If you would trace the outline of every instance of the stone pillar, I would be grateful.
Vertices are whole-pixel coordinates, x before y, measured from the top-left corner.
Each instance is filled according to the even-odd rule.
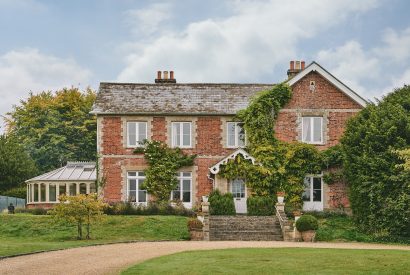
[[[90,184],[92,183],[86,183],[86,194],[90,194]]]
[[[46,200],[44,201],[49,202],[49,190],[50,184],[48,183],[45,184],[46,192]]]
[[[38,202],[41,202],[42,201],[41,190],[42,183],[38,183]]]
[[[66,183],[66,195],[69,196],[70,195],[69,190],[70,184],[68,183]]]
[[[285,211],[285,203],[278,203],[280,202],[276,203],[276,207],[277,211]]]
[[[34,184],[32,183],[30,183],[30,191],[31,195],[30,193],[31,197],[31,202],[34,202]]]
[[[80,194],[80,184],[79,183],[75,183],[76,185],[76,195]]]
[[[56,202],[59,202],[59,198],[60,194],[59,192],[60,192],[59,188],[60,184],[58,183],[56,183]]]
[[[210,203],[208,202],[202,202],[201,205],[203,216],[204,217],[203,222],[203,229],[204,241],[209,241],[209,207]]]

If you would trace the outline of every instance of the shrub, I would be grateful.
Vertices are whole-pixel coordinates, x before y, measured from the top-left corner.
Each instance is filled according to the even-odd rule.
[[[386,96],[377,104],[370,104],[357,115],[348,121],[344,135],[341,141],[344,159],[343,166],[344,172],[349,184],[349,197],[355,221],[359,228],[363,231],[375,234],[386,231],[386,235],[405,236],[410,237],[410,184],[410,171],[406,169],[405,162],[399,152],[410,147],[410,86],[405,86]]]
[[[182,203],[175,203],[173,206],[169,203],[149,202],[147,206],[141,205],[136,206],[129,202],[122,202],[118,203],[112,204],[104,210],[105,214],[112,215],[172,215],[181,216],[194,217],[195,213],[193,210],[185,208]]]
[[[15,213],[25,213],[35,215],[45,215],[47,214],[48,210],[43,208],[33,208],[29,209],[25,208],[16,208],[15,211]]]
[[[6,191],[2,192],[2,195],[6,196],[19,198],[26,199],[27,192],[27,188],[24,186],[20,187],[18,187],[10,189]]]
[[[312,230],[317,230],[318,228],[318,221],[314,216],[310,215],[302,215],[296,222],[296,227],[298,231],[302,232]]]
[[[210,204],[210,214],[213,215],[234,215],[236,214],[235,207],[232,194],[231,193],[227,193],[222,195],[219,190],[214,190],[209,196],[208,200]]]
[[[192,218],[188,220],[187,224],[188,228],[190,231],[193,230],[202,230],[203,226],[203,223],[196,218]]]
[[[274,202],[273,198],[265,196],[252,196],[247,199],[247,211],[249,216],[269,216],[274,214]]]

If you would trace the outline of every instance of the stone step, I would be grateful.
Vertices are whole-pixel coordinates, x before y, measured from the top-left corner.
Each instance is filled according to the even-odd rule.
[[[282,241],[283,239],[282,235],[280,234],[273,234],[270,232],[231,232],[224,234],[220,233],[216,234],[217,233],[211,234],[211,232],[209,236],[211,241],[214,240],[214,241],[218,240],[222,241],[223,240],[229,240],[256,241]]]

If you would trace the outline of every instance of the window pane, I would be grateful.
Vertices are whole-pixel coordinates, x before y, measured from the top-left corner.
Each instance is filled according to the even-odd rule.
[[[319,201],[320,203],[321,199],[321,191],[320,189],[316,190],[314,188],[313,193],[313,201]]]
[[[128,145],[133,146],[137,145],[136,144],[136,123],[134,122],[129,122],[127,123],[128,127]]]
[[[310,117],[303,117],[302,122],[302,128],[303,132],[302,133],[302,141],[309,142],[311,141],[311,127],[310,123],[311,119]]]
[[[56,185],[49,185],[49,201],[56,201]]]
[[[304,191],[302,197],[303,201],[310,201],[310,195],[311,179],[310,177],[306,177],[304,181]]]
[[[321,142],[322,140],[322,118],[318,117],[314,117],[316,118],[313,118],[313,124],[314,122],[313,129],[313,141],[316,142]]]
[[[191,124],[189,123],[183,123],[183,146],[190,146],[191,144]]]
[[[136,180],[134,179],[130,179],[129,182],[129,190],[135,191],[136,189]]]
[[[183,180],[183,191],[190,191],[191,185],[191,180]]]
[[[145,173],[143,172],[138,172],[138,176],[141,177],[145,177]]]
[[[129,191],[128,200],[130,202],[136,202],[136,191]]]
[[[69,187],[69,195],[71,196],[75,196],[76,194],[76,184],[70,184]]]
[[[245,131],[243,127],[242,126],[243,124],[241,123],[237,125],[238,129],[237,128],[238,132],[238,146],[242,147],[245,146]]]
[[[191,200],[191,192],[183,192],[183,197],[182,201],[185,202],[190,202]]]
[[[60,184],[59,187],[59,193],[60,197],[61,195],[65,195],[66,193],[66,185],[64,184]]]
[[[39,195],[38,192],[38,184],[33,184],[34,192],[34,202],[38,202],[39,201],[38,198],[39,200],[38,195]]]
[[[180,124],[178,123],[173,123],[172,126],[172,143],[175,147],[180,145]]]
[[[145,202],[147,201],[147,197],[146,192],[145,190],[139,190],[138,193],[138,202]]]
[[[146,129],[147,131],[147,123],[145,122],[139,122],[138,125],[138,142],[142,142],[145,139],[147,139],[147,135],[145,134],[147,134]]]
[[[81,183],[80,186],[80,194],[86,194],[86,188],[87,190],[86,185],[85,183]]]
[[[228,136],[227,145],[230,147],[234,147],[235,145],[235,123],[231,122],[228,122],[227,125],[227,138]]]
[[[184,177],[191,177],[191,173],[189,172],[183,172],[182,175]]]
[[[41,184],[41,199],[40,199],[43,203],[46,199],[46,186],[45,184]]]
[[[96,188],[96,184],[95,183],[91,183],[90,186],[90,194],[95,193],[97,192]]]
[[[128,176],[133,176],[131,177],[136,176],[136,172],[128,172]]]
[[[321,178],[319,177],[314,177],[313,180],[313,189],[321,189]]]
[[[180,200],[180,196],[181,192],[179,190],[175,190],[173,191],[172,192],[172,200]]]

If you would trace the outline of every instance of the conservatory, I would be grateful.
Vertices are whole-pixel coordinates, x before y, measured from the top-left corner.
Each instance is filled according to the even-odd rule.
[[[58,197],[64,194],[72,196],[79,194],[88,194],[97,192],[96,187],[96,166],[94,162],[68,162],[66,166],[57,169],[26,181],[27,187],[27,207],[37,207],[41,205],[41,207],[52,207],[52,205],[59,202]]]

